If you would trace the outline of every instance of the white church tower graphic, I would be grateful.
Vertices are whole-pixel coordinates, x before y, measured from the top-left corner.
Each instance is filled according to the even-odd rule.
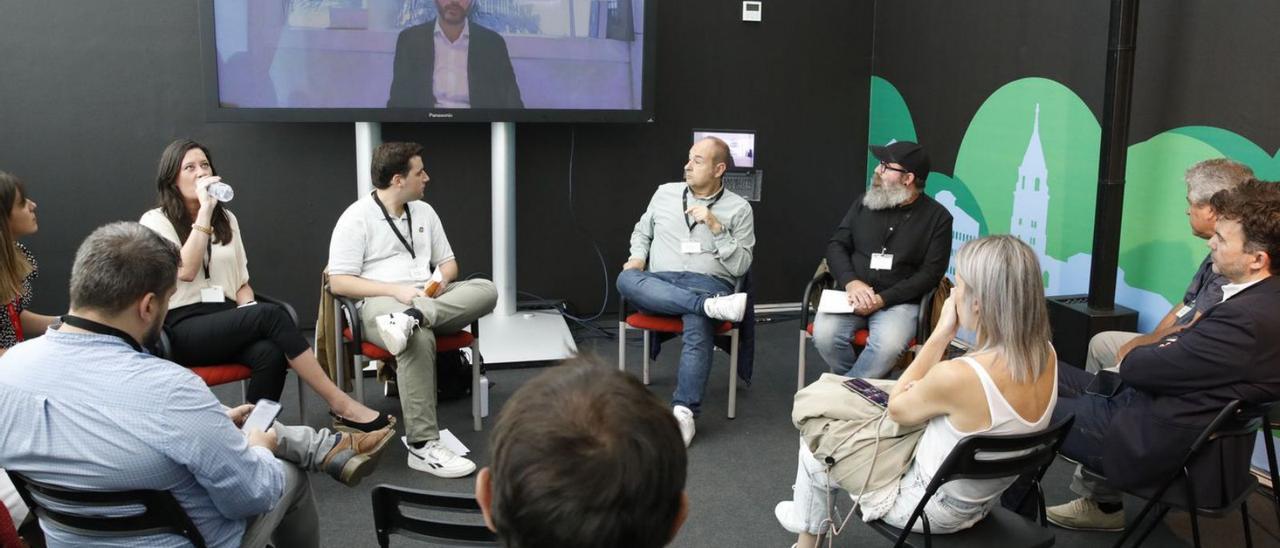
[[[957,205],[957,198],[951,191],[943,190],[934,195],[934,199],[951,213],[953,220],[951,255],[946,273],[946,276],[955,283],[955,260],[960,248],[965,243],[980,237],[979,224],[977,220]]]
[[[1015,187],[1010,232],[1031,246],[1041,261],[1047,258],[1046,249],[1046,225],[1049,200],[1048,175],[1039,129],[1039,104],[1036,104],[1032,135],[1019,168],[1018,179]]]

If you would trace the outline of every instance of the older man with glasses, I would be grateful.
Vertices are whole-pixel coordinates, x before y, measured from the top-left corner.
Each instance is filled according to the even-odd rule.
[[[831,273],[846,293],[852,313],[818,313],[814,325],[814,340],[818,351],[834,372],[852,377],[884,377],[914,336],[918,319],[920,298],[938,284],[947,269],[951,249],[952,217],[946,209],[923,193],[931,162],[924,148],[915,142],[900,141],[884,146],[871,146],[871,152],[879,162],[868,188],[860,192],[828,243],[826,258]],[[863,328],[869,329],[869,338],[861,352],[855,352],[853,344],[854,333]]]

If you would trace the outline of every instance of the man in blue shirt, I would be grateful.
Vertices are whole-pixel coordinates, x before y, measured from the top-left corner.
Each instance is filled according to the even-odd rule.
[[[368,434],[339,434],[281,425],[245,433],[238,429],[253,407],[247,404],[230,410],[221,405],[200,378],[181,366],[145,353],[143,347],[158,338],[175,284],[179,255],[177,247],[137,223],[113,223],[93,231],[77,252],[71,275],[71,308],[60,327],[10,349],[0,360],[0,457],[0,467],[37,481],[82,491],[162,490],[172,493],[210,546],[307,546],[318,546],[316,509],[305,470],[324,471],[350,484],[368,474],[392,433],[388,428]],[[49,546],[189,546],[187,539],[174,535],[85,537],[43,521]],[[113,509],[83,508],[72,513],[99,514]]]

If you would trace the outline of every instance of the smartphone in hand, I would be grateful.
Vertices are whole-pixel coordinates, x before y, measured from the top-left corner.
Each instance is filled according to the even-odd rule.
[[[242,432],[248,432],[255,429],[265,432],[270,428],[281,411],[282,407],[278,402],[267,399],[261,399],[256,402],[250,415],[244,422],[241,428]]]
[[[887,407],[889,397],[888,393],[884,391],[862,378],[852,378],[842,383],[846,388],[873,403],[881,407]]]

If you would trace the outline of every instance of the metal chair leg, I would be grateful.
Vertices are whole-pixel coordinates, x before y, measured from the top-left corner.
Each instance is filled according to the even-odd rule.
[[[1242,522],[1246,548],[1253,548],[1250,523],[1248,512],[1247,500],[1244,500],[1241,505],[1240,511],[1242,518]]]
[[[796,390],[798,391],[804,387],[804,383],[806,368],[806,359],[807,343],[808,334],[806,330],[801,329],[799,339],[798,365]]]
[[[480,355],[479,348],[478,339],[474,339],[470,347],[472,356],[472,403],[473,425],[474,431],[478,432],[482,430],[481,390],[480,381],[480,371],[482,367],[482,359]]]
[[[618,322],[618,370],[625,372],[625,367],[626,351],[625,346],[626,340],[627,324],[624,322]]]
[[[739,329],[735,328],[730,332],[731,342],[729,385],[728,418],[733,420],[736,416],[736,402],[739,352]]]
[[[356,398],[361,404],[365,404],[364,381],[363,372],[367,362],[366,357],[358,356],[354,356],[353,379],[354,390],[356,394]]]
[[[248,380],[243,380],[239,382],[240,390],[240,399],[242,403],[254,403],[247,401],[247,390]]]
[[[642,355],[643,371],[642,376],[643,384],[647,386],[650,384],[650,375],[649,373],[650,357],[651,332],[647,330],[641,330],[643,341],[643,357]]]
[[[1271,482],[1272,484],[1271,489],[1273,501],[1273,507],[1275,512],[1278,526],[1280,523],[1280,473],[1275,465],[1276,459],[1276,452],[1274,439],[1269,422],[1266,422],[1262,431],[1269,465]]]
[[[1146,539],[1163,520],[1169,511],[1169,507],[1161,505],[1160,509],[1148,523],[1133,545],[1135,548],[1141,545]],[[1116,543],[1119,547],[1125,538],[1122,536],[1120,543]],[[1126,537],[1129,533],[1130,529],[1126,529]],[[1136,521],[1135,526],[1139,523]]]

